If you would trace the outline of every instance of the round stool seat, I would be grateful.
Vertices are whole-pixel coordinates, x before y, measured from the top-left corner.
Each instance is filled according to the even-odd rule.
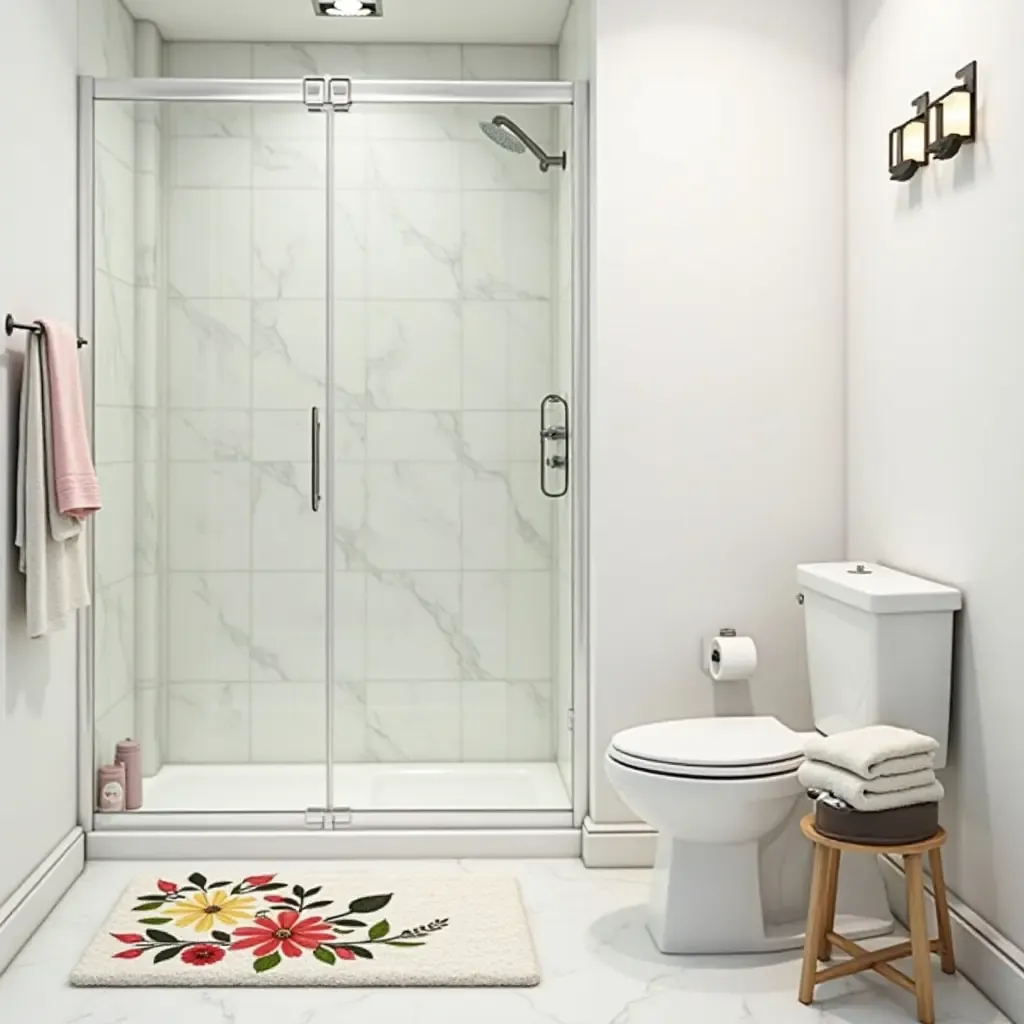
[[[873,854],[918,855],[927,853],[944,845],[947,839],[947,832],[940,826],[934,835],[924,840],[904,845],[876,844],[834,839],[819,832],[815,826],[813,814],[808,814],[801,820],[800,827],[806,838],[827,848],[848,852],[859,852]]]

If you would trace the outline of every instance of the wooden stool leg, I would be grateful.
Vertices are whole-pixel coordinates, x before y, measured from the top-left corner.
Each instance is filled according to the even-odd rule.
[[[940,955],[942,971],[947,974],[954,974],[956,970],[952,933],[948,905],[948,900],[940,848],[930,850],[929,854],[935,901],[939,938],[941,945]]]
[[[907,882],[908,912],[915,988],[916,992],[918,1017],[921,1024],[934,1024],[934,1000],[930,956],[931,951],[926,917],[923,869],[920,854],[905,854],[904,861]]]
[[[817,967],[817,957],[824,932],[825,918],[825,906],[829,852],[824,846],[815,843],[812,876],[799,994],[799,1001],[808,1006],[813,1000]]]
[[[832,947],[827,937],[828,933],[835,931],[835,921],[836,903],[841,853],[839,849],[833,848],[828,851],[825,905],[823,909],[825,922],[817,959],[824,961],[830,961],[832,953]]]

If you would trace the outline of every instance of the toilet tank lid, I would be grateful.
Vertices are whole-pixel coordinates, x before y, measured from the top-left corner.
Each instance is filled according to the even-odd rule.
[[[962,594],[957,589],[873,563],[855,562],[801,564],[797,568],[797,579],[801,587],[830,597],[845,604],[876,614],[954,611],[962,607]]]

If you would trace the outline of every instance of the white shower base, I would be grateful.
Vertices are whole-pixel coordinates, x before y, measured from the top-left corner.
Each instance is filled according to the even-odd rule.
[[[341,764],[334,768],[335,805],[370,811],[405,811],[568,810],[571,806],[571,796],[558,766],[553,763],[481,764],[470,763]],[[199,812],[289,812],[324,806],[327,768],[316,765],[280,765],[226,764],[222,765],[168,765],[144,782],[144,811],[154,813]]]

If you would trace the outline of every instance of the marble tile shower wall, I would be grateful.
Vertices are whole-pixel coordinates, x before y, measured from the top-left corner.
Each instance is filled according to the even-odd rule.
[[[96,216],[95,337],[90,356],[94,359],[96,415],[95,424],[96,460],[105,506],[95,522],[95,700],[97,761],[110,761],[116,740],[135,733],[136,628],[135,623],[136,557],[135,546],[135,209],[135,119],[131,104],[105,104],[97,107],[95,130]],[[134,73],[135,53],[134,22],[118,0],[81,0],[79,65],[83,73],[96,76],[129,77]]]
[[[537,406],[553,386],[553,176],[483,140],[476,123],[495,110],[413,107],[356,111],[339,118],[337,158],[337,515],[333,533],[337,556],[336,756],[343,761],[553,760],[554,755],[553,509],[537,490]],[[170,460],[168,468],[169,624],[167,759],[187,762],[314,761],[324,756],[323,579],[324,514],[310,511],[309,407],[324,404],[324,152],[322,119],[297,109],[180,106],[169,112],[167,201]],[[171,44],[166,57],[170,74],[187,77],[293,77],[322,72],[381,78],[551,78],[553,50],[515,47]],[[511,110],[545,145],[554,143],[555,119],[548,110]]]

